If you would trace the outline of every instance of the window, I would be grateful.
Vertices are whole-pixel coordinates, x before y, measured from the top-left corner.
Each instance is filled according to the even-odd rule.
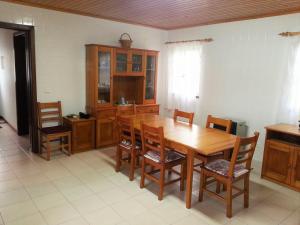
[[[168,105],[167,103],[169,109],[179,108],[182,110],[195,111],[195,105],[198,99],[200,87],[201,69],[201,59],[202,45],[198,42],[192,42],[190,43],[170,44],[168,47],[168,80],[167,84],[168,96]]]

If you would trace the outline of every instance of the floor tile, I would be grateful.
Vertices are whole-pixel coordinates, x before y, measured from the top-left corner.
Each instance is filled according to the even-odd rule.
[[[34,202],[38,209],[41,211],[55,207],[57,207],[62,204],[67,203],[66,199],[64,197],[61,193],[57,192],[55,192],[50,194],[49,194],[38,197],[33,199]]]
[[[123,218],[129,219],[131,218],[146,211],[146,209],[143,205],[132,199],[130,200],[124,200],[120,202],[116,203],[110,206]]]
[[[109,207],[105,207],[105,208],[100,209],[89,213],[84,215],[84,217],[90,225],[112,225],[122,221],[122,219],[113,209]]]
[[[111,204],[119,202],[130,198],[131,196],[126,192],[121,189],[122,188],[117,187],[106,191],[99,192],[97,195],[102,199],[108,204]]]
[[[38,211],[38,210],[35,206],[32,201],[29,200],[29,201],[22,202],[11,205],[1,208],[0,209],[1,214],[5,223],[11,222],[11,221],[15,220],[20,219],[23,217],[29,216],[37,213]]]
[[[32,215],[24,217],[23,217],[20,219],[15,220],[7,223],[7,225],[47,225],[46,221],[44,219],[41,215],[42,214],[38,213],[33,215]]]
[[[82,214],[83,214],[103,208],[106,206],[106,203],[96,195],[95,194],[87,197],[84,197],[80,199],[73,201],[71,201],[71,203],[74,207],[76,209]]]
[[[91,189],[86,186],[88,185],[79,185],[79,186],[68,188],[63,188],[60,190],[66,198],[70,201],[76,200],[81,198],[84,197],[88,196],[94,193]]]
[[[60,225],[89,225],[86,220],[85,220],[82,218],[76,218],[74,219],[73,219],[69,221],[63,223]]]
[[[26,189],[20,188],[22,189],[18,189],[3,193],[0,193],[0,207],[6,206],[7,205],[14,204],[19,202],[23,202],[30,199],[30,198],[29,194],[24,190]]]
[[[56,207],[45,210],[41,212],[46,221],[49,225],[55,225],[63,223],[80,216],[79,213],[69,204],[65,203]]]
[[[37,196],[42,196],[47,194],[52,193],[57,191],[56,187],[50,182],[44,182],[46,183],[35,184],[27,186],[25,186],[25,188],[32,198],[39,197]]]

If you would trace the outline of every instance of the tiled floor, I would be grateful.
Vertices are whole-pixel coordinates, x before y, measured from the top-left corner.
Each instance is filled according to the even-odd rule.
[[[202,225],[218,224],[249,225],[253,224],[266,225],[270,224],[295,225],[300,225],[300,194],[260,179],[258,174],[252,173],[250,209],[242,209],[242,198],[234,199],[234,215],[232,219],[227,219],[225,215],[225,208],[221,203],[206,196],[202,203],[197,202],[198,189],[199,185],[198,175],[195,175],[193,202],[192,210],[185,209],[184,192],[179,192],[179,185],[171,185],[166,189],[164,201],[159,202],[155,194],[157,190],[156,185],[151,184],[145,189],[139,189],[139,175],[132,183],[128,179],[126,172],[114,173],[114,148],[109,148],[73,155],[71,157],[63,156],[48,162],[23,150],[20,146],[20,140],[10,128],[5,125],[0,131],[0,224],[13,225],[54,225],[58,224],[67,225],[104,225],[108,224],[157,225],[173,224],[180,225]]]

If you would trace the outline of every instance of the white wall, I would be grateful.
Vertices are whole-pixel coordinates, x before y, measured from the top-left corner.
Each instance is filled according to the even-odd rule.
[[[104,20],[100,19],[65,13],[24,6],[5,2],[0,2],[0,21],[31,25],[35,25],[36,53],[37,89],[37,96],[39,101],[52,101],[61,100],[63,105],[63,114],[76,113],[85,110],[85,44],[94,43],[119,46],[118,39],[122,33],[127,32],[130,34],[133,40],[133,47],[140,48],[151,49],[161,51],[163,44],[167,37],[167,32],[162,30]],[[163,57],[160,57],[159,68],[161,69],[162,61]],[[161,76],[161,70],[158,75]]]
[[[290,38],[283,38],[277,34],[286,31],[300,31],[300,14],[289,15],[260,19],[228,23],[169,31],[168,36],[168,40],[172,41],[177,40],[186,40],[204,38],[214,38],[213,42],[205,44],[204,49],[204,65],[203,94],[201,122],[205,121],[207,114],[231,117],[247,121],[250,133],[257,129],[261,134],[260,141],[255,156],[255,160],[262,160],[264,137],[265,132],[264,127],[276,122],[276,112],[280,97],[282,80],[286,74],[287,68],[287,48]]]
[[[0,29],[0,115],[4,117],[10,125],[17,129],[17,123],[16,102],[15,79],[15,66],[13,38],[13,33],[16,32],[12,30]]]

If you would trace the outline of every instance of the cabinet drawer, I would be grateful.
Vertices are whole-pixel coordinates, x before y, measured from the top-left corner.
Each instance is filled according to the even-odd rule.
[[[269,148],[280,150],[280,151],[284,151],[289,152],[291,147],[293,146],[290,144],[275,140],[270,139],[272,140],[267,140],[267,145],[268,143]]]
[[[108,110],[103,110],[97,111],[97,119],[102,119],[111,117],[115,117],[116,115],[116,109],[106,109]]]
[[[136,113],[139,114],[148,113],[159,114],[159,105],[154,105],[148,106],[144,105],[146,106],[137,106],[136,109]]]

